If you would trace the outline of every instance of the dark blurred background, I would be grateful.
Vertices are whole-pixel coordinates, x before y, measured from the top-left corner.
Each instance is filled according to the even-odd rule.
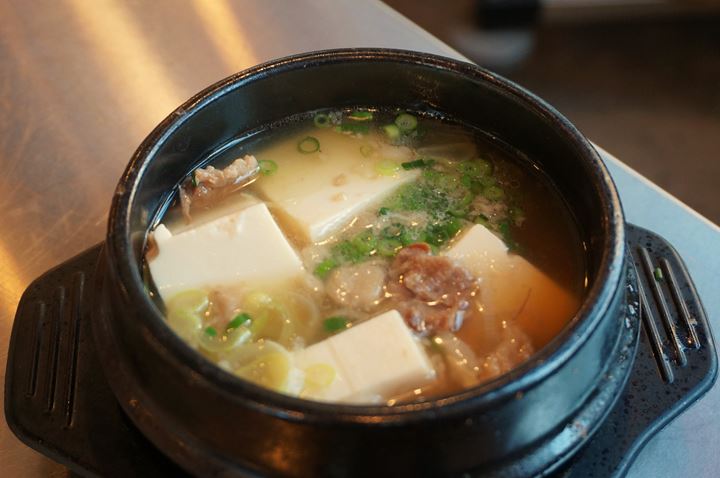
[[[720,225],[720,0],[384,0],[391,6],[478,64],[512,79],[550,102],[574,123],[589,138],[714,222]]]

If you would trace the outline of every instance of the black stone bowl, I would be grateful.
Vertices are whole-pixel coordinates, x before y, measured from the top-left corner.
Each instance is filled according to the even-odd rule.
[[[604,388],[610,360],[623,343],[626,274],[627,270],[624,219],[617,192],[601,159],[588,141],[554,109],[521,87],[471,64],[414,52],[374,49],[353,49],[317,52],[270,62],[231,76],[199,93],[167,117],[139,147],[122,177],[113,200],[105,248],[96,274],[100,292],[94,306],[93,333],[105,373],[121,406],[143,434],[176,463],[199,476],[432,476],[457,474],[527,476],[555,469],[586,440],[615,401],[594,402],[594,421],[572,439],[556,439]],[[286,396],[253,385],[221,370],[186,345],[172,331],[143,287],[141,263],[148,230],[180,181],[202,160],[236,136],[318,108],[347,108],[369,106],[434,112],[480,129],[526,154],[553,181],[577,220],[586,250],[589,283],[582,307],[561,333],[524,365],[490,382],[446,398],[392,406],[355,406],[317,403]],[[628,371],[623,369],[619,386],[612,396],[619,394]]]

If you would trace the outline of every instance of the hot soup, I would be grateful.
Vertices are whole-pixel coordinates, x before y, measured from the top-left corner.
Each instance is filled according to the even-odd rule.
[[[227,371],[279,392],[318,401],[391,404],[445,395],[488,381],[518,366],[557,335],[579,308],[586,282],[582,243],[567,207],[531,159],[483,133],[438,118],[405,112],[364,110],[321,111],[237,140],[209,158],[205,166],[195,169],[179,187],[175,201],[151,232],[146,258],[150,292],[164,305],[169,326],[188,344]]]

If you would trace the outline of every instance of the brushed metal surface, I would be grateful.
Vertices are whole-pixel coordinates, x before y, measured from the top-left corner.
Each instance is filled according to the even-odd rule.
[[[200,89],[239,70],[276,57],[318,49],[366,46],[404,48],[460,57],[457,53],[376,0],[182,0],[0,0],[0,361],[3,383],[8,341],[14,315],[22,291],[37,276],[102,239],[112,191],[130,155],[147,133],[171,110]],[[719,230],[607,155],[623,197],[636,202],[626,205],[630,221],[657,231],[672,241],[687,261],[711,319],[720,309],[720,300],[709,296],[720,266],[718,256],[710,263],[686,255],[701,243],[720,251]],[[0,425],[0,468],[4,477],[66,476],[65,470],[21,444],[2,421]],[[720,469],[720,458],[701,452],[684,454],[684,466],[701,470]],[[702,408],[720,441],[720,418],[711,403],[720,403],[718,385],[711,393],[713,402],[704,399]],[[683,438],[706,417],[687,414],[671,426]],[[663,450],[650,448],[648,452],[660,456]]]
[[[116,182],[135,148],[157,123],[183,101],[210,84],[240,70],[277,57],[318,49],[363,46],[414,48],[447,55],[454,52],[379,2],[343,0],[268,1],[194,0],[44,0],[40,1],[0,0],[0,360],[3,383],[8,342],[14,314],[22,291],[33,279],[51,267],[102,240],[110,201]],[[64,470],[17,441],[3,421],[0,425],[0,474],[9,477],[64,476]]]

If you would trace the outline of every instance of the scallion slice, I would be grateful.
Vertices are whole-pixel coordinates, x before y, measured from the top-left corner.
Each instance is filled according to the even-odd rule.
[[[473,179],[489,176],[492,173],[493,167],[491,162],[481,158],[470,161],[464,161],[458,164],[458,168],[459,172],[467,175]]]
[[[393,257],[403,246],[402,242],[397,239],[391,239],[383,238],[378,241],[377,251],[380,256],[387,257]]]
[[[326,128],[331,126],[331,123],[330,118],[327,114],[321,113],[317,113],[314,117],[313,121],[315,126],[319,128]]]
[[[338,264],[336,260],[332,258],[326,258],[317,265],[314,270],[314,274],[321,279],[325,279],[330,272],[338,266]]]
[[[505,197],[505,193],[503,189],[498,186],[494,185],[493,186],[489,186],[483,189],[483,196],[492,201],[499,201]]]
[[[323,322],[324,329],[328,332],[336,332],[347,328],[349,321],[347,318],[340,316],[336,316],[325,319]]]
[[[217,330],[213,327],[212,326],[208,326],[204,331],[205,335],[209,336],[210,337],[216,337],[218,334]]]
[[[237,328],[243,324],[251,320],[250,314],[245,313],[240,313],[228,323],[226,327],[226,332]]]
[[[655,280],[658,282],[664,281],[663,280],[664,278],[662,270],[660,267],[656,267],[653,272]]]
[[[272,175],[278,170],[278,166],[276,162],[272,160],[261,160],[258,162],[261,174],[266,175]]]
[[[317,138],[311,136],[307,136],[300,141],[297,146],[299,152],[304,154],[308,154],[316,152],[320,150],[320,144]]]
[[[406,162],[401,163],[402,168],[406,170],[421,168],[427,168],[432,166],[435,164],[435,160],[431,159],[421,159],[423,158],[412,161]]]
[[[382,127],[383,131],[387,137],[391,140],[395,140],[399,138],[401,134],[399,127],[394,124],[390,124]]]
[[[373,113],[370,111],[363,111],[357,110],[359,111],[354,111],[348,115],[348,119],[350,119],[356,121],[368,121],[373,119]]]
[[[475,216],[474,222],[477,224],[484,225],[482,226],[488,227],[490,224],[489,219],[486,215],[481,214],[476,217]]]
[[[417,118],[414,116],[406,113],[402,113],[396,117],[394,122],[401,132],[405,133],[409,133],[417,128]]]
[[[361,123],[344,123],[335,127],[335,131],[341,133],[352,134],[365,135],[369,133],[370,129],[370,125]]]

